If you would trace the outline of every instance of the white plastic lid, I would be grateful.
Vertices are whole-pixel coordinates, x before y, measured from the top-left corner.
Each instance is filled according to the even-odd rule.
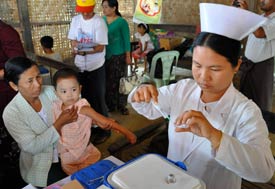
[[[204,189],[205,185],[202,181],[190,175],[185,171],[162,157],[154,154],[148,154],[126,165],[110,174],[107,179],[112,186],[117,189],[180,189]]]

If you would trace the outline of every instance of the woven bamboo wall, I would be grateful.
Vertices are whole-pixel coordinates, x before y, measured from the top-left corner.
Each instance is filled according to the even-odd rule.
[[[0,19],[5,21],[10,24],[13,24],[15,29],[18,31],[22,39],[22,32],[21,28],[19,24],[19,16],[17,7],[17,3],[16,0],[1,0],[0,7]]]
[[[19,22],[19,17],[17,9],[17,5],[16,0],[1,0],[0,7],[0,18],[4,20],[10,20],[10,21],[14,20],[18,22]]]
[[[53,37],[55,41],[54,46],[54,50],[60,52],[65,59],[71,57],[69,40],[67,38],[68,31],[71,19],[75,14],[75,0],[33,0],[24,0],[27,1],[28,7],[32,41],[35,53],[42,54],[42,50],[39,41],[42,36],[49,35]],[[224,4],[230,4],[230,0],[163,0],[163,6],[162,23],[166,24],[197,25],[199,22],[199,2],[212,2]],[[15,27],[22,37],[23,27],[20,21],[17,2],[21,3],[21,0],[1,0],[0,7],[0,19],[1,19],[9,23]],[[128,21],[132,35],[136,31],[133,23],[132,18],[137,0],[118,0],[119,4],[119,9],[123,17]],[[99,0],[96,5],[95,12],[102,16],[101,0]],[[254,0],[248,0],[252,7],[256,8]]]
[[[163,0],[162,16],[161,21],[162,24],[172,24],[197,25],[199,22],[199,3],[205,2],[206,3],[217,3],[221,4],[230,5],[232,1],[233,0],[180,0]],[[256,7],[257,1],[253,0],[247,0],[249,7],[250,10],[256,10]]]
[[[28,0],[28,7],[29,11],[30,21],[32,25],[32,38],[35,51],[36,54],[44,54],[40,45],[40,38],[46,35],[52,36],[54,40],[54,50],[60,52],[65,59],[71,56],[70,51],[70,44],[67,38],[68,31],[70,22],[72,17],[75,13],[74,9],[75,5],[75,0],[58,0],[60,1],[52,0]]]
[[[69,26],[71,19],[75,14],[75,0],[58,0],[60,1],[50,0],[46,1],[42,0],[28,0],[29,4],[28,3],[30,14],[30,20],[33,25],[32,32],[32,36],[35,52],[38,54],[43,54],[42,50],[40,46],[40,38],[45,35],[49,35],[53,37],[55,41],[54,44],[54,49],[62,54],[63,58],[66,59],[71,57],[71,52],[70,43],[67,37]],[[119,8],[122,15],[128,22],[130,26],[131,32],[133,28],[132,16],[134,7],[132,0],[119,0]],[[95,12],[102,16],[101,1],[98,1],[95,8]]]

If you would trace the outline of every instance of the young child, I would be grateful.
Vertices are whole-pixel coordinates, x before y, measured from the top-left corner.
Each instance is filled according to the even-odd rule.
[[[134,70],[137,69],[137,59],[144,58],[144,74],[147,70],[147,63],[146,56],[150,51],[154,50],[154,46],[148,33],[149,33],[149,27],[147,24],[141,23],[139,25],[138,23],[137,30],[139,32],[135,33],[136,40],[137,38],[139,41],[139,48],[132,52],[132,56],[134,59],[134,66],[135,64]]]
[[[51,36],[44,36],[40,38],[40,43],[44,53],[43,56],[48,58],[54,60],[61,62],[63,62],[63,60],[61,54],[57,52],[54,52],[53,47],[54,40],[53,39]],[[46,85],[51,85],[52,83],[51,79],[53,74],[58,70],[49,66],[39,65],[39,69],[41,74],[45,74],[46,75],[42,75],[43,80],[43,84]],[[49,75],[47,74],[49,71]]]
[[[45,57],[61,62],[63,62],[63,59],[60,53],[56,52],[53,51],[53,43],[54,41],[52,37],[50,36],[44,36],[40,39],[40,43],[43,49],[44,54],[45,52]]]
[[[61,164],[64,171],[66,173],[69,175],[76,171],[88,166],[94,163],[100,159],[101,155],[100,151],[90,142],[91,130],[91,125],[95,124],[99,126],[104,129],[113,129],[120,133],[122,133],[132,144],[136,142],[136,136],[130,131],[120,125],[113,120],[102,115],[98,113],[92,108],[90,106],[87,100],[80,97],[81,91],[81,86],[78,79],[77,72],[69,68],[63,68],[56,72],[53,78],[53,84],[55,88],[57,95],[60,99],[54,102],[53,107],[54,120],[65,110],[74,106],[78,109],[79,116],[75,122],[64,125],[61,130],[60,137],[57,149],[61,160]]]

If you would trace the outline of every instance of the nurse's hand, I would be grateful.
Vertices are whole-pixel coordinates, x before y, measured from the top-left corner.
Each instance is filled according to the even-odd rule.
[[[156,86],[155,86],[152,84],[142,84],[136,89],[133,96],[132,97],[132,102],[145,102],[149,103],[151,100],[151,99],[156,103],[158,103],[158,92]]]
[[[61,128],[66,124],[71,123],[77,121],[78,115],[78,108],[74,106],[72,108],[68,109],[62,111],[60,115],[56,120],[54,124],[53,124],[57,131],[60,133]]]
[[[202,113],[198,111],[191,110],[185,112],[178,117],[177,118],[175,122],[176,127],[175,131],[178,132],[191,132],[198,136],[207,138],[211,143],[213,148],[216,149],[218,148],[222,137],[222,132],[213,127],[208,121]]]

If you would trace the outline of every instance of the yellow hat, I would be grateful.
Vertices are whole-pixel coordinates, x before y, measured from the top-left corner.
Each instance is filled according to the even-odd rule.
[[[94,8],[96,3],[95,0],[76,0],[76,12],[92,12]]]

